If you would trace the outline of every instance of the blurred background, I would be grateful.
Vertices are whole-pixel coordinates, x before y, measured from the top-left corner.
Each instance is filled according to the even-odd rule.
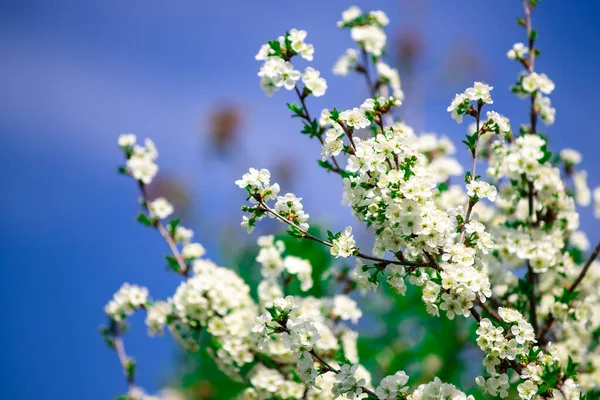
[[[252,281],[252,246],[258,235],[248,236],[239,226],[244,195],[233,183],[250,166],[270,168],[283,190],[298,193],[316,225],[336,231],[353,222],[349,209],[340,207],[341,181],[318,167],[320,145],[300,134],[300,121],[290,119],[284,103],[296,100],[292,92],[280,91],[270,99],[261,92],[254,57],[260,45],[294,27],[309,31],[307,42],[316,46],[314,65],[328,81],[327,96],[308,99],[312,114],[325,107],[346,108],[359,105],[367,95],[362,76],[336,77],[331,72],[333,64],[351,43],[348,32],[335,28],[341,12],[353,3],[366,9],[383,9],[389,16],[390,63],[399,68],[407,98],[400,115],[417,130],[449,135],[457,145],[460,161],[467,162],[468,153],[459,145],[467,127],[453,122],[445,110],[454,95],[477,79],[493,84],[494,109],[509,117],[514,127],[527,120],[528,105],[508,92],[520,69],[504,55],[513,43],[526,37],[515,19],[522,14],[521,1],[464,0],[460,2],[396,0],[326,1],[160,1],[156,0],[24,1],[0,3],[0,207],[3,224],[0,230],[0,298],[5,310],[0,337],[0,397],[9,399],[107,399],[125,391],[125,383],[115,353],[106,348],[96,329],[104,320],[103,307],[124,281],[148,286],[154,298],[166,298],[179,283],[179,277],[166,273],[162,255],[167,249],[157,233],[133,222],[138,210],[136,185],[116,173],[122,158],[115,141],[122,131],[152,138],[158,146],[160,171],[151,191],[169,197],[214,261],[233,267]],[[551,101],[557,112],[556,124],[547,129],[554,150],[572,146],[583,154],[591,188],[600,185],[595,118],[600,102],[598,23],[600,3],[593,1],[562,2],[543,0],[532,15],[542,54],[535,69],[548,74],[557,85]],[[439,341],[442,321],[419,326],[420,310],[370,298],[364,305],[389,316],[387,328],[368,318],[362,322],[361,358],[379,374],[383,365],[410,368],[411,360],[435,352],[422,376],[433,371],[458,384],[462,378],[456,373],[469,350],[454,351],[465,339],[464,327],[455,327],[456,336]],[[181,355],[170,337],[148,338],[140,314],[125,339],[129,353],[138,360],[138,384],[153,392],[167,385],[186,386],[199,398],[209,398],[222,383],[204,358]],[[588,209],[582,212],[582,228],[594,239],[600,232]],[[329,259],[316,249],[309,254],[325,266]],[[260,232],[281,233],[281,226],[268,225]],[[420,343],[416,354],[407,350]]]

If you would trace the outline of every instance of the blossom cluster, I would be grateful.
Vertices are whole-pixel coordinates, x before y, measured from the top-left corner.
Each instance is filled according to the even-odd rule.
[[[280,240],[276,241],[272,235],[259,237],[258,242],[260,249],[256,261],[262,265],[261,273],[264,280],[264,285],[272,286],[271,281],[279,278],[286,273],[286,279],[294,278],[298,279],[302,291],[306,291],[313,287],[312,272],[312,266],[308,261],[298,257],[289,255],[285,257],[281,257],[285,250],[285,244]]]
[[[236,185],[246,190],[249,196],[248,201],[254,206],[245,206],[241,209],[251,215],[249,216],[244,215],[241,225],[246,228],[249,233],[251,233],[257,222],[264,218],[267,213],[268,209],[267,201],[276,199],[272,212],[268,214],[272,218],[282,218],[293,223],[299,229],[306,231],[309,227],[308,221],[309,215],[303,210],[302,199],[297,197],[292,193],[287,193],[283,196],[277,196],[280,190],[279,183],[271,184],[270,179],[271,173],[266,169],[258,170],[250,167],[249,172],[243,175],[242,179],[235,181]]]
[[[346,76],[352,70],[369,75],[369,69],[368,61],[370,57],[374,63],[375,71],[378,77],[375,87],[386,88],[386,92],[381,91],[382,95],[386,96],[388,86],[394,98],[400,101],[404,100],[404,93],[401,87],[401,80],[398,70],[385,63],[382,58],[386,50],[387,37],[383,29],[389,24],[389,19],[383,11],[372,11],[364,13],[357,6],[352,6],[342,13],[342,20],[338,22],[338,27],[350,29],[352,39],[358,45],[359,50],[352,48],[347,49],[344,55],[340,57],[334,66],[333,71],[335,75]],[[359,62],[359,52],[363,53],[363,60]]]
[[[270,96],[282,87],[288,90],[292,90],[297,88],[297,82],[301,79],[305,86],[314,96],[319,97],[324,95],[327,88],[327,84],[325,79],[321,77],[319,72],[311,67],[307,67],[303,73],[296,69],[290,60],[297,55],[309,61],[313,61],[314,50],[314,46],[305,42],[307,36],[307,32],[303,30],[291,29],[285,36],[281,36],[276,40],[270,41],[266,44],[262,45],[255,57],[256,60],[264,62],[260,69],[258,75],[261,79],[260,86]]]
[[[507,397],[510,385],[508,376],[505,371],[506,365],[517,360],[518,365],[527,364],[519,371],[523,381],[517,387],[520,398],[530,400],[538,391],[538,387],[545,383],[545,374],[561,362],[552,346],[547,353],[535,346],[536,341],[533,327],[525,319],[521,313],[515,310],[500,307],[499,312],[503,326],[497,326],[488,319],[482,319],[477,330],[478,337],[477,343],[485,354],[484,363],[488,377],[479,376],[476,380],[481,389],[489,394],[503,398]]]
[[[140,145],[136,143],[136,135],[132,134],[121,134],[118,140],[119,147],[123,150],[127,159],[126,167],[122,169],[131,174],[135,179],[147,184],[151,183],[158,172],[158,167],[155,161],[158,156],[156,147],[153,141],[149,139],[145,140],[144,146]]]
[[[387,37],[382,28],[389,24],[389,20],[386,14],[382,11],[371,11],[367,13],[363,13],[358,7],[353,6],[342,12],[342,20],[338,22],[338,26],[342,28],[350,28],[351,32],[351,36],[354,41],[358,43],[361,48],[368,53],[379,58],[382,54],[386,45]]]
[[[511,88],[512,92],[522,97],[532,97],[535,108],[541,119],[546,125],[550,125],[554,124],[556,111],[551,105],[549,96],[555,88],[554,82],[544,73],[539,74],[529,69],[525,72],[520,74],[516,83]],[[528,48],[522,43],[515,43],[512,48],[507,54],[509,59],[516,60],[529,67],[530,57],[530,53]]]
[[[146,306],[148,299],[148,289],[137,285],[132,285],[125,283],[114,295],[112,300],[105,306],[105,313],[113,320],[118,321],[122,321],[132,314],[138,309]]]
[[[600,217],[600,188],[590,189],[581,153],[569,148],[552,155],[548,139],[537,132],[538,118],[550,126],[556,116],[548,97],[556,87],[549,77],[534,70],[535,57],[540,54],[530,24],[523,22],[529,37],[528,45],[516,43],[506,55],[524,67],[511,91],[529,101],[530,124],[514,130],[508,118],[491,109],[493,87],[479,81],[455,96],[447,110],[455,121],[471,120],[464,144],[472,157],[472,167],[466,172],[454,157],[456,149],[450,138],[432,133],[418,133],[392,114],[404,99],[398,71],[383,62],[387,38],[383,28],[390,23],[383,11],[364,12],[355,6],[343,12],[339,27],[348,28],[359,49],[348,49],[334,66],[334,74],[345,75],[352,71],[365,75],[371,95],[359,107],[324,109],[316,120],[310,117],[305,101],[307,95],[324,96],[328,84],[318,71],[308,66],[302,74],[291,62],[295,55],[312,62],[315,47],[305,42],[308,32],[294,29],[262,46],[255,59],[264,62],[260,69],[261,87],[270,95],[282,87],[296,91],[302,105],[288,104],[288,109],[305,121],[303,133],[321,139],[321,166],[340,175],[343,185],[343,199],[359,222],[363,222],[374,234],[372,252],[360,251],[351,226],[322,240],[311,232],[301,198],[290,192],[280,196],[280,185],[271,182],[270,170],[252,168],[234,183],[248,194],[241,225],[250,233],[266,215],[288,225],[290,235],[300,240],[311,240],[327,246],[337,268],[353,256],[354,268],[343,266],[348,284],[341,292],[318,298],[309,295],[318,276],[308,260],[288,253],[283,241],[271,235],[259,236],[256,260],[262,278],[253,299],[250,287],[235,272],[204,259],[205,247],[192,241],[194,233],[171,218],[175,210],[166,198],[149,199],[143,191],[140,222],[159,231],[174,254],[167,256],[170,268],[185,278],[171,298],[151,302],[146,288],[125,284],[104,309],[112,325],[125,326],[126,319],[136,310],[144,309],[149,334],[161,335],[165,327],[188,351],[198,351],[202,331],[210,336],[208,350],[221,370],[247,386],[239,399],[344,399],[367,398],[383,400],[475,399],[438,378],[411,389],[408,375],[400,370],[374,385],[370,374],[359,362],[356,326],[364,315],[352,291],[376,291],[382,279],[400,296],[407,292],[407,282],[418,287],[427,313],[452,319],[458,315],[475,318],[476,344],[482,352],[484,373],[474,381],[484,393],[503,398],[515,391],[522,400],[553,398],[581,399],[584,392],[599,393],[600,351],[598,340],[600,265],[596,260],[600,245],[590,252],[590,242],[580,229],[578,208],[595,202],[595,214]],[[132,176],[143,188],[157,175],[156,148],[149,139],[141,147],[131,133],[118,138],[127,162],[120,172]],[[477,166],[486,161],[485,177],[477,174]],[[527,18],[537,2],[525,2]],[[152,398],[135,391],[128,398]],[[294,296],[289,288],[295,281],[300,289]],[[118,339],[119,329],[108,330],[108,335]]]

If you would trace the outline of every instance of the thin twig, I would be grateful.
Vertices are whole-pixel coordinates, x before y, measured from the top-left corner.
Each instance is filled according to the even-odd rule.
[[[495,320],[498,322],[503,321],[498,313],[498,312],[491,308],[488,304],[484,303],[478,298],[476,300],[476,304],[478,305],[485,311]]]
[[[394,124],[394,122],[391,110],[390,111],[384,114],[385,119],[385,123],[390,127]],[[385,85],[381,85],[380,90],[381,96],[387,99],[389,96],[388,88],[387,84],[383,84]]]
[[[476,128],[477,136],[472,154],[473,160],[471,172],[471,179],[474,180],[476,176],[477,161],[478,155],[478,141],[481,134],[480,129],[480,124],[481,110],[483,105],[480,101],[478,104],[477,111],[475,116],[476,120]],[[461,234],[460,238],[459,243],[463,243],[465,237],[466,231],[465,225],[469,222],[470,218],[475,203],[470,197],[467,207],[467,211],[465,215],[465,218],[461,227]]]
[[[131,390],[135,387],[134,377],[127,373],[127,369],[129,365],[130,359],[127,355],[122,338],[120,336],[116,336],[113,338],[115,351],[116,351],[121,365],[125,374],[128,385]]]
[[[537,302],[535,293],[537,277],[531,265],[531,261],[527,260],[527,280],[529,284],[529,292],[528,296],[529,300],[531,324],[537,336],[539,333],[539,328],[537,320]],[[525,15],[525,25],[527,33],[529,46],[528,59],[526,66],[530,74],[534,72],[535,56],[535,51],[534,44],[535,38],[532,34],[531,12],[531,8],[528,0],[523,0],[522,2]],[[537,135],[537,113],[535,107],[535,99],[536,95],[532,94],[530,97],[530,134]],[[529,222],[532,222],[534,214],[534,194],[533,182],[527,181],[528,189],[528,206]]]
[[[130,390],[135,388],[135,375],[129,373],[130,364],[132,360],[127,354],[121,335],[122,335],[121,328],[117,322],[111,319],[109,329],[111,335],[113,347],[118,356],[119,361],[126,379],[128,386]]]
[[[585,263],[581,271],[576,279],[567,290],[569,293],[573,293],[582,281],[587,273],[590,267],[598,256],[600,252],[600,241],[594,249],[590,256]],[[555,317],[551,312],[546,319],[544,324],[537,336],[537,340],[543,345],[547,343],[546,336],[553,326],[555,322]]]
[[[306,105],[305,100],[306,96],[301,93],[297,85],[294,88],[296,92],[301,103],[303,109],[303,113],[302,117],[307,123],[312,124],[312,120],[310,114]],[[330,156],[334,164],[334,168],[332,168],[332,171],[339,173],[341,172],[341,168],[335,156]],[[317,137],[322,145],[324,145],[324,140],[320,134]]]
[[[179,273],[187,278],[189,275],[189,267],[186,263],[177,246],[172,236],[165,227],[159,219],[157,219],[153,226],[155,226],[168,245],[174,257],[178,264],[179,268],[178,274]],[[137,181],[141,192],[145,207],[150,212],[149,205],[151,201],[148,194],[147,187],[142,181]]]
[[[314,350],[311,350],[309,353],[326,369],[334,373],[338,374],[340,371],[332,366],[324,360],[319,356],[318,356]],[[376,399],[378,398],[376,394],[374,392],[367,388],[363,386],[362,389],[363,392],[366,393]]]
[[[571,286],[569,287],[568,292],[571,293],[575,291],[575,290],[582,281],[587,273],[591,265],[595,260],[598,256],[600,252],[600,241],[594,249],[590,256],[584,264],[583,268],[578,276]]]
[[[299,231],[303,238],[315,241],[329,247],[333,247],[333,243],[319,238],[302,229],[296,224],[280,215],[263,201],[261,198],[255,198],[264,209],[266,211],[281,221]],[[434,267],[433,262],[423,263],[404,260],[390,260],[368,255],[357,251],[353,256],[360,258],[376,262],[385,265],[391,264],[419,268]]]
[[[362,68],[358,68],[357,70],[365,75],[365,77],[371,97],[375,97],[376,95],[376,86],[374,85],[370,75],[369,68],[369,61],[367,52],[363,49],[362,48],[361,55],[362,53],[363,63]]]
[[[535,39],[532,35],[531,10],[528,0],[522,0],[525,16],[526,29],[528,37],[529,55],[528,66],[529,72],[534,72],[535,54],[534,50],[534,45]]]
[[[530,308],[530,312],[531,324],[534,330],[535,335],[537,336],[539,332],[537,313],[537,301],[535,292],[537,277],[535,272],[532,267],[530,260],[527,260],[527,280],[529,284],[529,290],[528,297]],[[534,198],[535,196],[533,183],[528,180],[528,212],[530,223],[532,222],[534,213]]]

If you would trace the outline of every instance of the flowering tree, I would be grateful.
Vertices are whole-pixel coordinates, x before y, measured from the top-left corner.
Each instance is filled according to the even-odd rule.
[[[382,11],[364,12],[354,6],[343,12],[339,28],[348,29],[358,48],[348,49],[333,68],[336,76],[355,72],[365,77],[370,96],[358,108],[322,110],[318,119],[309,110],[308,99],[325,95],[327,82],[314,67],[296,70],[297,60],[313,61],[314,47],[306,42],[307,32],[294,29],[262,46],[255,58],[262,63],[259,73],[261,88],[270,96],[283,87],[299,98],[286,106],[303,124],[302,132],[322,144],[320,166],[343,181],[343,197],[357,219],[372,230],[375,242],[371,251],[358,249],[351,227],[321,238],[309,231],[309,216],[296,194],[282,194],[267,169],[251,169],[236,183],[247,195],[242,224],[250,233],[265,216],[279,220],[301,242],[313,241],[328,248],[333,258],[355,259],[355,268],[334,271],[344,284],[340,293],[329,297],[291,296],[287,286],[297,280],[302,292],[309,291],[315,278],[310,261],[287,253],[283,242],[271,236],[259,236],[257,261],[262,267],[257,299],[252,298],[249,286],[234,272],[205,259],[202,245],[192,241],[194,233],[170,217],[175,210],[165,198],[150,199],[146,188],[157,173],[157,150],[148,138],[142,146],[131,133],[118,138],[127,163],[119,170],[136,181],[142,194],[139,222],[160,232],[171,252],[166,257],[169,267],[184,280],[168,300],[151,300],[147,289],[125,283],[105,308],[110,323],[101,330],[106,341],[117,353],[130,388],[122,399],[152,399],[135,385],[135,361],[125,353],[122,337],[128,316],[140,309],[146,310],[146,322],[150,335],[162,334],[165,326],[185,350],[198,351],[201,334],[210,338],[207,350],[223,372],[246,386],[241,399],[473,399],[463,391],[438,379],[416,386],[404,371],[398,371],[376,383],[360,363],[356,344],[358,335],[353,327],[363,314],[349,293],[355,291],[367,296],[387,284],[400,296],[406,295],[407,283],[421,288],[421,299],[432,318],[466,318],[473,321],[476,343],[482,352],[482,372],[473,382],[483,393],[504,398],[512,394],[522,399],[594,399],[600,395],[600,306],[598,257],[600,243],[591,250],[585,235],[580,231],[577,207],[590,205],[592,194],[586,183],[586,172],[577,168],[582,156],[569,148],[552,155],[547,138],[538,130],[540,122],[551,126],[556,115],[549,98],[555,84],[544,74],[535,71],[535,60],[540,54],[530,16],[538,1],[523,0],[524,16],[518,20],[525,30],[526,44],[516,42],[506,56],[524,67],[511,90],[525,100],[531,119],[516,130],[502,114],[492,110],[492,87],[480,81],[455,96],[447,110],[456,122],[471,119],[464,144],[472,156],[472,164],[467,173],[453,157],[454,145],[446,138],[428,134],[418,135],[393,113],[403,102],[399,73],[384,62],[387,18]],[[600,216],[600,187],[593,192],[596,216]],[[487,164],[486,179],[479,175],[483,163]]]

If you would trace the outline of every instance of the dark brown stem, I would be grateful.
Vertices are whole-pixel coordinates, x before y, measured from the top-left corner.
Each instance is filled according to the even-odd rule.
[[[472,157],[473,159],[471,173],[471,179],[474,180],[476,176],[476,172],[478,152],[478,142],[480,134],[480,124],[481,110],[483,106],[482,102],[478,102],[477,111],[475,115],[476,121],[476,127],[477,137],[474,149],[472,149]],[[469,222],[472,211],[475,204],[470,197],[469,200],[465,217],[465,218],[461,227],[461,234],[460,238],[459,243],[463,243],[465,236],[465,225]]]
[[[575,290],[582,281],[587,273],[591,265],[595,260],[598,256],[600,252],[600,241],[594,249],[590,256],[585,263],[582,270],[576,279],[570,287],[569,286],[568,292],[571,293],[575,291]]]
[[[480,299],[477,299],[475,303],[481,307],[488,315],[498,322],[502,320],[499,314],[487,304],[482,302]]]
[[[168,245],[173,255],[179,266],[179,273],[187,278],[189,275],[189,267],[186,263],[178,248],[172,236],[158,218],[154,224],[154,225],[164,239]],[[138,180],[138,185],[140,189],[144,203],[144,207],[149,211],[149,205],[151,201],[147,190],[147,186],[142,182]]]
[[[529,284],[529,292],[528,296],[530,312],[531,324],[536,334],[539,335],[539,328],[537,318],[537,302],[535,292],[537,278],[529,260],[527,262],[527,280]],[[535,50],[534,46],[535,38],[532,34],[531,12],[531,8],[528,0],[522,0],[525,17],[525,26],[527,34],[529,47],[528,58],[523,64],[528,70],[530,74],[534,72],[535,58]],[[535,102],[536,94],[530,95],[530,134],[537,134],[537,113],[535,107]],[[534,208],[534,199],[535,195],[532,181],[527,181],[528,191],[528,208],[529,222],[533,224]]]
[[[360,69],[360,66],[357,70],[365,75],[365,77],[371,97],[375,97],[376,95],[376,85],[374,85],[370,75],[369,68],[369,61],[367,52],[363,49],[362,48],[361,54],[362,52],[363,64]]]
[[[530,310],[530,314],[531,324],[533,328],[536,335],[539,333],[539,329],[537,317],[537,301],[535,292],[537,279],[536,274],[532,267],[529,259],[527,262],[527,280],[529,284],[529,291],[528,295]],[[528,211],[530,224],[534,214],[534,190],[533,183],[528,181]]]
[[[326,241],[315,236],[302,229],[296,224],[280,215],[263,201],[262,199],[254,197],[263,208],[267,212],[274,216],[282,222],[292,227],[301,233],[302,238],[311,240],[322,244],[328,247],[333,247],[333,243]],[[353,255],[356,257],[376,262],[385,266],[391,264],[419,268],[434,267],[434,264],[430,262],[426,263],[416,262],[405,260],[392,260],[384,259],[368,255],[358,251]]]
[[[535,292],[536,275],[531,266],[531,264],[528,260],[527,265],[527,278],[529,285],[529,296],[530,314],[531,324],[537,336],[539,329],[537,321],[537,302]]]
[[[294,88],[296,92],[301,103],[303,109],[303,113],[302,117],[308,124],[312,124],[312,120],[305,102],[306,96],[301,93],[297,85]],[[334,168],[331,170],[338,173],[342,172],[337,160],[335,156],[331,156],[332,162],[333,160]],[[324,145],[324,140],[320,134],[317,137],[322,145]]]

